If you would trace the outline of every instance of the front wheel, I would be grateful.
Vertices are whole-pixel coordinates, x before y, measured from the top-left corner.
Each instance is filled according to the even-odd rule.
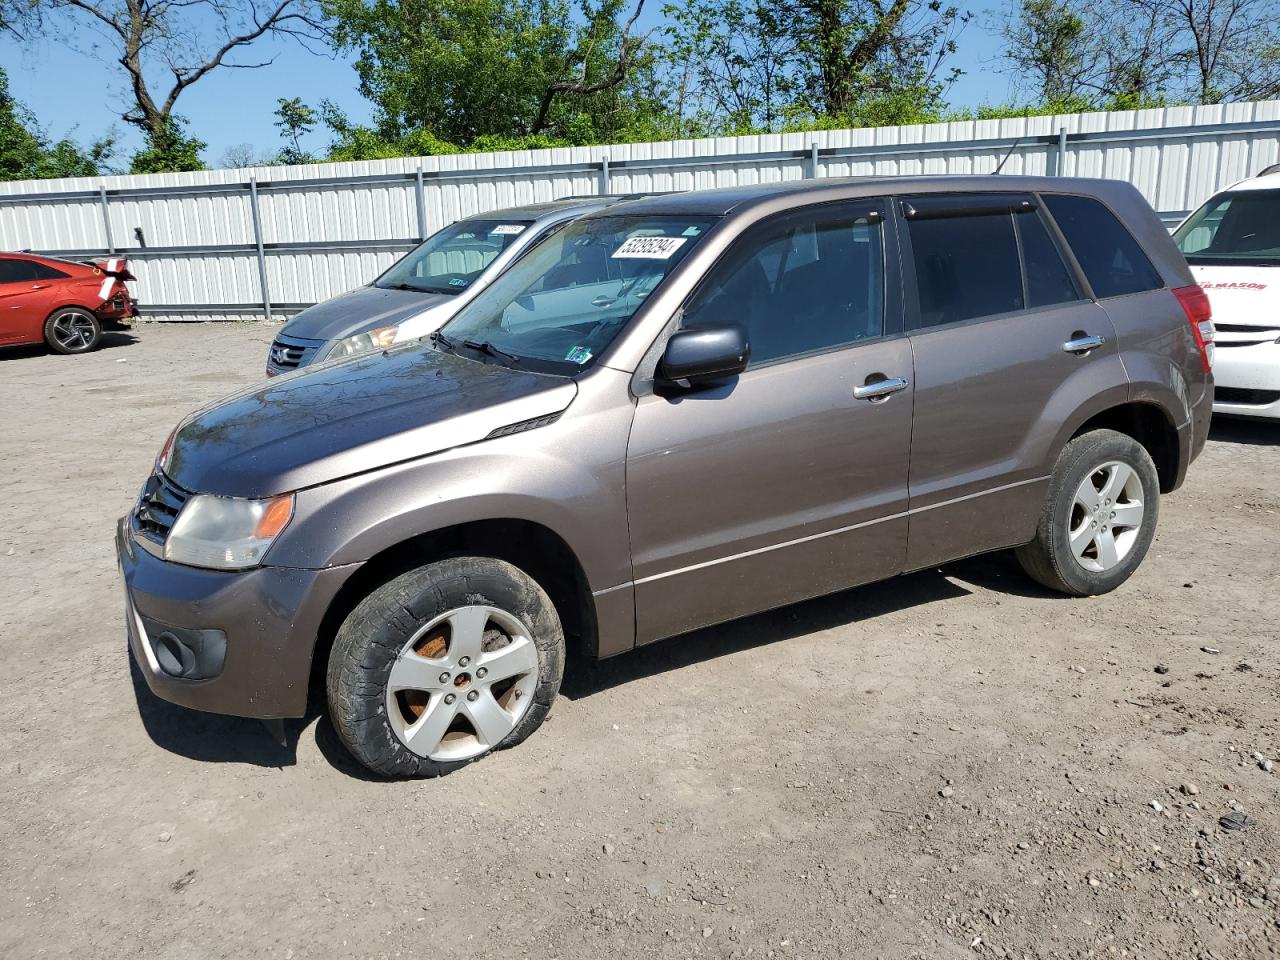
[[[561,683],[565,653],[562,627],[550,598],[534,580],[515,566],[494,558],[470,557],[443,560],[412,570],[384,584],[359,603],[339,629],[328,663],[327,692],[331,719],[346,748],[368,769],[385,776],[437,776],[469,763],[492,751],[515,745],[531,734],[545,719]]]
[[[1127,580],[1142,562],[1153,539],[1159,512],[1159,482],[1154,463],[1145,448],[1130,436],[1111,430],[1095,430],[1071,440],[1058,457],[1034,540],[1015,552],[1024,571],[1042,585],[1070,595],[1085,596],[1109,592]]]

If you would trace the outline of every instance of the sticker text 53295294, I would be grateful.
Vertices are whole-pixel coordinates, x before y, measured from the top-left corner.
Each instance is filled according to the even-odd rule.
[[[664,260],[670,258],[688,239],[684,237],[647,236],[635,236],[627,239],[611,256],[616,259],[649,259]]]

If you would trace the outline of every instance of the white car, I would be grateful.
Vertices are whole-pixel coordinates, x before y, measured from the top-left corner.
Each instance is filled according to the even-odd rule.
[[[1178,227],[1173,236],[1210,301],[1216,333],[1213,372],[1216,386],[1213,410],[1218,413],[1280,420],[1280,163],[1213,196]]]

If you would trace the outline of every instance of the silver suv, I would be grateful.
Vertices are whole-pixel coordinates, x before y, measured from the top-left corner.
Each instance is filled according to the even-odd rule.
[[[235,395],[183,420],[166,443],[136,505],[117,530],[133,654],[155,693],[188,707],[267,719],[304,715],[312,670],[324,678],[329,714],[344,744],[370,769],[389,776],[437,775],[524,739],[546,718],[561,683],[567,643],[602,658],[700,627],[981,552],[1013,547],[1027,572],[1044,586],[1076,596],[1112,591],[1135,571],[1153,541],[1161,494],[1175,490],[1206,440],[1212,401],[1212,326],[1205,298],[1157,217],[1132,187],[1115,182],[1001,176],[849,180],[736,188],[624,202],[570,224],[524,255],[428,342],[317,366]]]
[[[271,377],[321,361],[381,350],[398,343],[419,339],[439,328],[533,245],[576,217],[600,210],[626,197],[575,197],[496,210],[452,223],[425,240],[370,283],[303,310],[284,325],[269,349],[265,373]]]

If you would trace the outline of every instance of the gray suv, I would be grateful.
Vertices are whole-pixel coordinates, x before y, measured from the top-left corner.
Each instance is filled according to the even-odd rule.
[[[388,776],[438,775],[524,739],[546,718],[561,683],[567,643],[602,658],[690,630],[977,553],[1013,547],[1030,577],[1076,597],[1114,590],[1138,568],[1154,536],[1161,494],[1176,490],[1206,440],[1212,405],[1212,326],[1205,298],[1158,218],[1133,188],[1120,182],[1001,176],[882,179],[770,184],[635,200],[577,220],[528,252],[427,342],[317,366],[244,391],[183,419],[165,445],[135,507],[117,529],[132,652],[155,693],[192,708],[266,719],[303,716],[311,676],[324,677],[329,714],[342,741],[366,767]]]

